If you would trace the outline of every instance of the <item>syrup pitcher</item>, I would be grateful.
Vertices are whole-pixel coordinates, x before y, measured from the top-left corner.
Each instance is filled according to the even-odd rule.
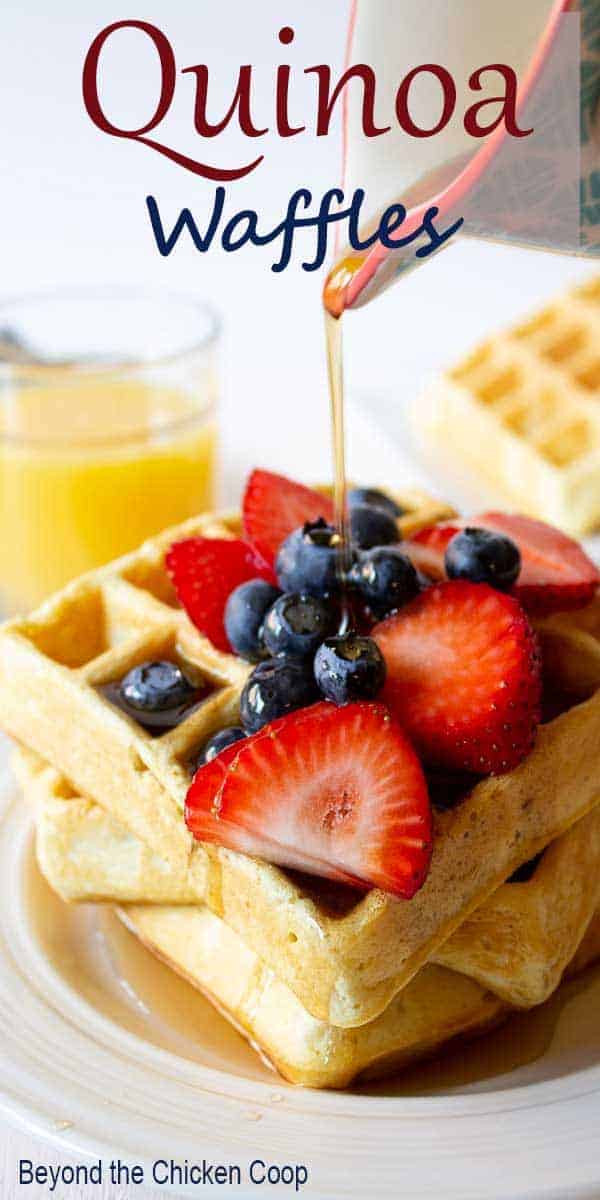
[[[459,226],[458,233],[580,255],[600,255],[600,0],[429,0],[352,0],[348,38],[348,64],[370,64],[375,71],[382,112],[396,111],[399,120],[390,129],[376,125],[364,131],[361,90],[352,84],[346,88],[344,187],[346,195],[361,187],[366,193],[366,208],[376,218],[360,235],[366,237],[378,225],[379,215],[393,201],[405,206],[407,216],[396,234],[365,249],[348,249],[339,255],[324,287],[324,306],[335,317],[370,300],[429,254],[432,246],[409,239],[433,208],[437,228]]]

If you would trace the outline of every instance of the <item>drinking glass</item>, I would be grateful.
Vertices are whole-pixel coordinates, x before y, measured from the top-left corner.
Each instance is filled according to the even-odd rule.
[[[131,289],[85,289],[25,297],[0,305],[0,601],[5,611],[29,609],[67,581],[131,549],[161,529],[213,506],[215,485],[218,320],[209,308],[190,299],[150,294]]]

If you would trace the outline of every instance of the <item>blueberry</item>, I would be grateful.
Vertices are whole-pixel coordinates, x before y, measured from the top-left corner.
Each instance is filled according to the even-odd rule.
[[[339,705],[354,701],[374,698],[384,684],[386,675],[386,664],[379,648],[373,639],[350,632],[340,636],[327,639],[317,651],[314,662],[315,677],[320,690],[325,697]]]
[[[123,701],[130,707],[145,713],[155,713],[173,709],[189,702],[193,697],[196,690],[176,663],[168,661],[152,661],[135,667],[121,680],[120,691]]]
[[[403,606],[415,597],[420,589],[417,573],[411,561],[399,548],[382,546],[364,553],[353,567],[350,574],[350,582],[356,587],[376,618],[380,619]]]
[[[400,534],[394,517],[384,510],[374,506],[363,504],[358,504],[350,508],[350,526],[353,543],[360,549],[368,549],[394,543],[400,541]]]
[[[248,678],[241,695],[240,708],[242,723],[247,733],[256,732],[266,724],[292,711],[312,704],[319,697],[312,671],[312,664],[283,658],[273,658],[260,663]]]
[[[341,539],[335,528],[327,524],[322,518],[317,521],[306,524],[289,535],[280,548],[276,561],[276,572],[280,585],[284,592],[302,593],[322,597],[339,591],[338,559]]]
[[[191,765],[194,772],[203,765],[210,762],[227,747],[246,737],[245,731],[240,727],[228,727],[220,730],[211,736],[204,745]]]
[[[510,589],[518,577],[521,567],[521,557],[518,547],[511,539],[499,533],[483,529],[467,527],[452,538],[445,552],[445,568],[449,579],[464,579],[480,583],[486,583],[499,590],[506,591]]]
[[[262,627],[266,613],[280,594],[277,588],[262,579],[254,579],[240,585],[232,591],[226,603],[224,621],[227,637],[234,651],[244,658],[255,663],[265,656],[262,640]]]
[[[400,518],[406,511],[389,496],[380,490],[372,488],[352,488],[348,493],[348,504],[350,508],[360,505],[365,505],[381,509],[386,512],[395,519]]]
[[[152,661],[133,668],[119,684],[110,684],[105,687],[104,692],[112,702],[118,705],[150,732],[157,735],[176,726],[196,699],[200,698],[205,689],[204,685],[196,687],[186,677],[178,665],[169,661]]]
[[[317,597],[298,593],[287,593],[278,598],[268,612],[263,626],[263,638],[265,646],[271,655],[281,655],[292,658],[300,658],[313,657],[318,647],[325,637],[334,632],[336,620],[331,608],[324,600]]]

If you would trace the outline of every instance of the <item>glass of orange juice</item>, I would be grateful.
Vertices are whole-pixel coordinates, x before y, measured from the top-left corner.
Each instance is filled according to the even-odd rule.
[[[28,297],[0,305],[0,604],[5,612],[30,608],[70,579],[133,548],[159,530],[213,506],[215,484],[218,321],[210,309],[191,300],[122,289],[72,291]]]

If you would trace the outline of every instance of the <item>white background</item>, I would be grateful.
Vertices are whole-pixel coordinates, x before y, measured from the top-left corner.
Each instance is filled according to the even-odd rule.
[[[218,246],[201,256],[184,237],[169,258],[159,257],[144,204],[147,193],[156,196],[168,228],[185,205],[204,223],[209,215],[214,185],[177,167],[144,146],[104,135],[92,125],[81,102],[81,70],[87,48],[100,28],[129,14],[156,23],[169,36],[180,68],[204,61],[210,65],[209,107],[216,120],[229,108],[240,63],[255,65],[255,121],[272,127],[275,63],[289,61],[294,69],[290,92],[292,117],[314,125],[314,81],[302,74],[303,67],[323,62],[339,68],[343,59],[347,0],[219,0],[145,0],[141,9],[103,0],[5,0],[0,47],[0,93],[3,128],[0,245],[0,287],[5,294],[71,283],[136,283],[166,290],[182,290],[209,300],[223,316],[224,466],[229,491],[246,464],[259,462],[315,478],[329,468],[323,335],[319,298],[323,277],[300,270],[301,254],[312,257],[312,235],[302,233],[294,263],[280,276],[269,270],[274,248],[247,248],[226,255]],[[464,241],[455,245],[372,306],[347,318],[348,380],[352,390],[363,395],[385,389],[402,400],[414,394],[422,380],[500,322],[511,319],[587,268],[576,260]],[[193,130],[193,77],[179,75],[173,108],[156,137],[192,154],[205,153],[228,167],[264,153],[264,162],[252,175],[230,187],[228,209],[255,207],[269,230],[282,218],[290,195],[298,187],[309,186],[317,197],[340,180],[339,126],[325,139],[305,134],[284,141],[275,134],[251,141],[229,129],[206,149]],[[156,54],[138,33],[125,31],[112,40],[105,51],[103,99],[109,113],[130,126],[146,120],[156,101],[158,78]],[[287,22],[297,30],[293,46],[280,47],[276,32]],[[350,449],[359,471],[365,468],[355,447]]]
[[[87,47],[101,27],[128,16],[155,22],[169,36],[180,68],[201,62],[210,64],[210,106],[216,120],[229,107],[240,63],[255,66],[255,117],[260,124],[273,125],[274,63],[288,60],[297,68],[291,92],[293,115],[309,120],[314,87],[301,68],[319,62],[339,67],[343,59],[347,0],[179,0],[124,5],[118,0],[4,0],[0,49],[0,110],[2,117],[0,204],[0,296],[68,284],[131,283],[190,293],[215,305],[224,319],[222,411],[224,490],[231,497],[247,465],[264,464],[310,478],[325,476],[330,458],[320,292],[322,277],[300,271],[299,256],[282,276],[270,272],[271,250],[250,248],[227,255],[217,248],[200,256],[184,238],[172,256],[162,260],[155,249],[144,204],[146,194],[155,194],[166,220],[174,221],[181,206],[188,205],[202,223],[208,216],[213,187],[139,145],[105,136],[92,126],[81,101],[81,69]],[[483,333],[514,317],[589,269],[575,259],[466,242],[458,244],[347,322],[348,383],[368,414],[369,398],[384,392],[402,406],[434,370],[456,357]],[[340,180],[339,130],[319,142],[308,134],[282,141],[274,134],[251,143],[229,132],[203,151],[227,166],[264,152],[263,166],[229,191],[230,210],[250,206],[259,211],[267,229],[281,220],[291,192],[308,185],[317,197]],[[156,102],[156,60],[134,34],[123,34],[107,56],[107,107],[125,122],[143,121]],[[200,150],[193,128],[193,78],[179,75],[174,106],[160,134],[165,141],[194,155]],[[0,1137],[3,1197],[48,1194],[34,1189],[13,1191],[17,1155],[57,1162],[57,1154],[6,1131]],[[349,451],[353,473],[375,482],[392,472],[395,450],[378,461],[377,441],[355,434]],[[295,45],[281,48],[275,35],[284,23],[296,28]],[[300,243],[310,256],[312,242]]]

